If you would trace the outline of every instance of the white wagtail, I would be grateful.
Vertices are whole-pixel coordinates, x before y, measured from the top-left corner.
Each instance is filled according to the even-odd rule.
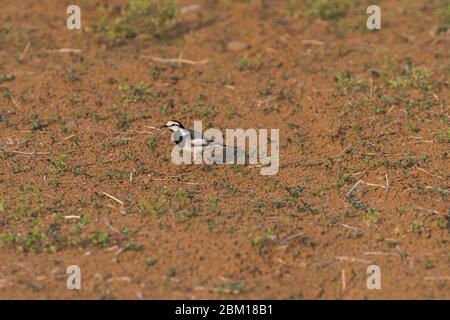
[[[219,155],[215,155],[215,157],[208,160],[215,160],[216,163],[224,163],[230,157],[230,153],[235,153],[236,159],[243,156],[245,159],[245,153],[241,149],[225,145],[214,141],[204,136],[203,134],[190,129],[185,128],[182,123],[176,120],[171,120],[159,128],[168,128],[172,133],[172,139],[176,144],[180,148],[187,152],[192,153],[198,150],[202,152],[208,149],[214,148],[214,151],[218,151],[222,152],[222,157]],[[216,158],[217,156],[221,158]]]

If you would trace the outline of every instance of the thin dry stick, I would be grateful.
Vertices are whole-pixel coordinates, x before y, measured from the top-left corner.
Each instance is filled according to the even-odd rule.
[[[13,102],[17,109],[18,107],[20,110],[20,106],[12,95],[11,94],[11,98]]]
[[[440,214],[440,212],[435,210],[427,209],[426,209],[422,207],[418,206],[415,208],[421,210],[436,214]]]
[[[67,215],[69,216],[64,216],[64,219],[80,219],[81,217],[80,216],[72,215]]]
[[[343,227],[346,228],[357,231],[358,229],[355,227],[350,226],[350,225],[339,223],[338,225]]]
[[[1,149],[5,152],[8,153],[24,155],[30,156],[41,155],[48,155],[51,153],[47,152],[25,152],[13,150],[11,150]]]
[[[397,255],[398,254],[392,253],[376,252],[363,252],[364,255],[368,255],[383,256]]]
[[[378,184],[369,183],[365,182],[363,182],[365,185],[370,186],[378,187],[382,188],[386,188],[386,186]]]
[[[420,171],[421,171],[430,175],[431,176],[436,177],[442,180],[446,180],[444,178],[438,175],[433,174],[430,172],[418,166],[416,168]]]
[[[197,65],[201,65],[205,64],[209,62],[210,61],[206,59],[198,61],[189,60],[181,58],[169,58],[151,57],[152,60],[159,63],[174,64],[178,64]]]
[[[385,175],[386,183],[385,198],[386,200],[387,194],[389,190],[390,185],[387,173]]]
[[[352,144],[351,144],[345,148],[340,154],[335,157],[335,159],[340,157],[341,156],[347,151],[351,148]]]
[[[439,192],[448,194],[450,192],[446,189],[440,188],[432,186],[425,186],[425,189],[439,190]]]
[[[115,252],[114,256],[118,256],[119,255],[126,250],[124,249],[126,248],[120,248]]]
[[[432,143],[435,141],[431,140],[417,140],[419,141],[414,141],[408,142],[408,144],[423,143]]]
[[[151,126],[143,126],[150,129],[155,130],[161,131],[161,129],[157,127]]]
[[[53,134],[53,132],[45,131],[38,131],[24,130],[20,130],[15,132],[22,133],[28,133],[43,134]]]
[[[113,227],[111,225],[107,219],[105,217],[104,221],[103,221],[106,226],[113,231],[119,234],[123,234],[120,231]],[[117,247],[116,245],[115,247]]]
[[[304,40],[301,42],[303,46],[304,45],[309,45],[322,47],[326,44],[322,41],[311,39],[307,39],[309,40]]]
[[[24,60],[28,53],[29,49],[31,45],[31,42],[28,42],[23,51],[19,59],[22,61]]]
[[[372,156],[381,155],[386,156],[395,156],[408,155],[408,153],[389,153],[381,152],[377,152],[375,153],[362,153],[369,156]]]
[[[72,53],[79,54],[83,51],[81,49],[65,48],[60,48],[62,49],[46,50],[46,51],[50,53]]]
[[[124,205],[123,201],[122,201],[111,195],[107,193],[102,191],[101,194],[102,194],[106,196],[115,201],[121,205],[121,209],[122,213],[125,213]]]
[[[204,183],[196,182],[192,182],[180,181],[179,179],[175,178],[154,178],[149,175],[150,178],[155,181],[177,181],[178,183],[190,185],[199,185]]]
[[[353,192],[359,184],[363,183],[363,180],[361,179],[357,181],[348,192],[346,195],[346,197],[349,197]]]
[[[450,276],[438,276],[434,277],[432,276],[431,276],[424,277],[424,280],[427,281],[439,281],[450,280]]]
[[[301,232],[288,236],[281,240],[281,242],[287,242],[294,239],[299,237],[303,235],[304,233],[302,232]]]
[[[110,283],[116,281],[120,281],[131,282],[131,278],[127,277],[118,277],[114,278],[111,278],[105,281],[108,283]]]
[[[76,135],[74,134],[73,134],[69,136],[56,143],[57,144],[59,144],[69,139],[70,139]]]
[[[346,289],[346,280],[345,269],[342,269],[341,272],[342,286],[342,290],[345,291]]]

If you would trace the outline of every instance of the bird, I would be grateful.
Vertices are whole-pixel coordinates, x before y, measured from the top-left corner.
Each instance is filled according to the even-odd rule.
[[[172,139],[178,147],[182,149],[186,152],[192,153],[198,150],[202,152],[209,149],[214,148],[214,151],[223,151],[222,158],[218,158],[215,156],[221,156],[215,154],[214,158],[209,160],[214,160],[218,163],[222,163],[226,162],[227,158],[230,154],[232,152],[239,157],[246,154],[242,150],[238,148],[225,145],[214,141],[206,137],[201,133],[188,128],[185,128],[181,122],[177,120],[170,120],[164,125],[160,126],[161,129],[165,128],[169,129],[172,133]],[[224,162],[220,162],[221,159]]]

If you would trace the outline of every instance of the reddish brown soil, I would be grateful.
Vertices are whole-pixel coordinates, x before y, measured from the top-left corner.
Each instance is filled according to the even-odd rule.
[[[135,38],[118,47],[108,47],[89,25],[99,19],[98,1],[81,1],[83,31],[70,31],[65,28],[65,10],[70,1],[1,1],[0,26],[8,25],[18,32],[0,40],[0,73],[16,76],[0,83],[0,204],[0,298],[65,299],[247,298],[310,299],[450,298],[449,195],[449,143],[444,138],[449,129],[449,37],[432,35],[431,30],[439,24],[431,1],[382,1],[382,31],[365,31],[365,5],[338,23],[309,20],[302,15],[292,16],[284,3],[263,5],[269,1],[237,2],[227,8],[202,1],[202,16],[181,17],[187,21],[168,39],[150,42]],[[259,169],[245,166],[175,166],[170,160],[171,143],[168,132],[145,128],[163,124],[172,117],[190,126],[200,118],[212,128],[279,128],[281,140],[280,172],[273,176],[261,176]],[[402,88],[388,88],[379,72],[391,79],[411,71],[410,65],[431,71],[431,88],[425,89],[409,84]],[[148,83],[150,92],[135,103],[123,103],[124,93],[119,90],[119,84]],[[66,290],[66,266],[79,265],[82,273],[82,290]],[[368,264],[380,265],[382,276],[382,290],[369,290],[366,286]],[[210,60],[204,65],[166,65],[151,61],[151,57],[179,57],[194,60]],[[353,73],[353,83],[340,89],[333,76],[348,69]],[[241,40],[250,46],[242,52],[227,51],[227,42]],[[151,206],[159,201],[160,217],[142,209],[142,200]],[[61,48],[81,48],[81,55],[48,51]],[[251,66],[240,70],[236,64],[247,53]],[[352,198],[344,196],[360,178],[369,184],[358,185]],[[101,193],[108,193],[124,202],[124,214],[119,204]],[[31,155],[17,154],[10,151],[46,153]],[[303,40],[318,40],[324,44],[312,45]],[[341,284],[344,272],[346,288]]]

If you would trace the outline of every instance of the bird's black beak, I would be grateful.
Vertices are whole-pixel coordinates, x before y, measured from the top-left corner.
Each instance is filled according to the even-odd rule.
[[[163,125],[159,127],[161,129],[166,128],[169,126],[165,125]]]

